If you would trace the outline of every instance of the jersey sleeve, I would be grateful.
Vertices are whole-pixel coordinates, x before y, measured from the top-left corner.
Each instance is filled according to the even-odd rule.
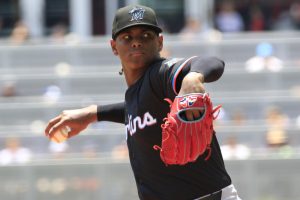
[[[225,65],[223,61],[217,58],[213,57],[205,57],[191,56],[193,57],[182,59],[178,58],[174,58],[167,60],[163,62],[159,71],[159,76],[162,82],[161,84],[164,91],[165,97],[172,98],[176,96],[180,90],[182,81],[186,74],[190,72],[197,72],[203,74],[204,78],[204,82],[212,82],[217,80],[223,75]]]
[[[121,123],[125,124],[125,102],[120,102],[122,103],[117,103],[105,105],[97,106],[97,120],[100,121],[107,121]]]
[[[168,98],[173,99],[176,95],[175,91],[173,86],[179,83],[182,76],[178,74],[185,73],[183,70],[188,64],[192,58],[188,59],[178,58],[170,58],[172,59],[167,59],[162,61],[159,65],[159,66],[154,67],[151,74],[151,81],[153,89],[153,90],[160,99]]]
[[[225,65],[224,61],[221,60],[215,57],[205,57],[199,58],[201,57],[197,57],[191,61],[190,70],[192,72],[198,72],[204,75],[204,82],[208,83],[209,82],[213,82],[219,79],[222,75],[224,71]]]

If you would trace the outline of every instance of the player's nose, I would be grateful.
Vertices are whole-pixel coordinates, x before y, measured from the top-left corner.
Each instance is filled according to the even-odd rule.
[[[131,46],[134,48],[137,48],[142,47],[142,41],[138,39],[134,39],[132,42]]]

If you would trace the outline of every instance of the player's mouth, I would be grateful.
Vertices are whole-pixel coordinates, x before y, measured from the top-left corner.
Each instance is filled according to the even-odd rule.
[[[134,51],[130,53],[132,56],[139,56],[144,55],[144,52],[140,51]]]

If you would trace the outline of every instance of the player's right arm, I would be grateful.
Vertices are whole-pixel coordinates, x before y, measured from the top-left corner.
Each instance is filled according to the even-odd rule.
[[[125,106],[124,102],[120,102],[122,103],[118,103],[100,106],[94,105],[89,106],[84,108],[71,110],[64,110],[61,114],[50,120],[45,130],[45,135],[50,138],[56,131],[68,126],[70,128],[69,137],[75,136],[88,127],[92,123],[99,121],[108,121],[120,123],[124,123],[125,118],[124,111]]]

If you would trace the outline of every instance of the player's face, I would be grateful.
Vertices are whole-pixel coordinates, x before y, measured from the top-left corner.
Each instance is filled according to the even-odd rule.
[[[158,36],[155,32],[147,27],[141,26],[136,26],[131,28],[126,29],[119,34],[116,39],[111,41],[112,49],[115,55],[118,55],[121,61],[124,71],[129,70],[133,70],[144,69],[148,67],[151,62],[155,59],[159,57],[159,53],[162,48],[163,40],[162,36]]]

